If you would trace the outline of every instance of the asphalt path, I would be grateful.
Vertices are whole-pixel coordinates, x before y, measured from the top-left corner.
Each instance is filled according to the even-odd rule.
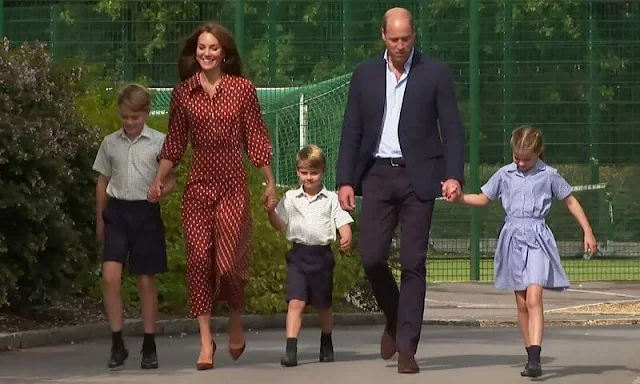
[[[128,384],[149,383],[156,384],[243,383],[280,384],[284,382],[331,383],[353,383],[357,380],[365,380],[368,384],[383,383],[469,383],[523,383],[531,381],[540,381],[552,383],[609,384],[640,384],[640,329],[636,327],[601,327],[597,328],[575,327],[554,327],[546,330],[542,353],[544,375],[537,379],[522,378],[519,373],[527,359],[517,328],[490,328],[451,326],[424,326],[422,332],[422,339],[416,358],[422,370],[418,375],[399,375],[395,361],[384,361],[378,356],[381,327],[337,327],[333,334],[337,360],[332,363],[318,363],[320,331],[316,328],[304,328],[299,343],[299,367],[281,368],[279,360],[284,348],[284,335],[282,330],[254,331],[247,333],[247,351],[236,363],[232,361],[226,349],[226,334],[219,335],[216,339],[218,346],[214,370],[198,372],[194,368],[199,350],[198,335],[187,335],[157,338],[160,369],[148,371],[140,370],[140,338],[125,339],[131,356],[123,368],[112,372],[106,366],[109,350],[109,340],[0,353],[0,383],[22,384],[49,383],[117,383]]]

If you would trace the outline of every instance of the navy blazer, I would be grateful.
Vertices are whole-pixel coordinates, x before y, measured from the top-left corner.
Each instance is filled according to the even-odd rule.
[[[464,132],[457,104],[452,75],[446,64],[420,54],[416,48],[405,90],[398,128],[399,142],[411,183],[418,197],[425,200],[442,196],[441,180],[456,179],[462,184],[464,180]],[[386,100],[386,62],[382,54],[357,66],[352,74],[343,124],[337,163],[337,186],[351,185],[357,195],[362,195],[362,182],[373,163],[383,124],[383,116]]]

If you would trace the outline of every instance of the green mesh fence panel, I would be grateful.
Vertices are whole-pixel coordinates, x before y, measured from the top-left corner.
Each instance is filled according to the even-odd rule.
[[[545,159],[572,183],[600,242],[600,253],[589,261],[582,258],[582,232],[562,202],[556,202],[548,221],[554,231],[567,272],[572,280],[627,280],[640,278],[640,203],[636,202],[640,183],[640,79],[640,2],[592,0],[409,0],[405,1],[323,0],[236,0],[214,1],[195,0],[83,1],[4,1],[2,29],[15,46],[22,41],[42,40],[49,43],[54,59],[80,57],[89,63],[102,64],[106,75],[121,81],[144,78],[154,89],[154,113],[166,111],[171,88],[177,83],[176,63],[182,40],[200,23],[211,20],[219,21],[234,33],[249,77],[258,87],[262,111],[275,145],[275,170],[279,184],[295,184],[294,157],[301,144],[314,143],[324,147],[329,161],[327,185],[333,187],[340,131],[350,74],[357,62],[384,52],[380,36],[380,20],[385,10],[396,5],[408,8],[414,15],[418,47],[427,54],[447,62],[455,78],[458,99],[467,134],[467,155],[479,153],[479,166],[472,168],[467,161],[468,189],[472,184],[470,176],[478,173],[480,186],[501,165],[511,161],[508,143],[511,130],[520,123],[541,127],[546,140]],[[473,277],[472,262],[478,262],[480,281],[492,280],[492,256],[503,215],[499,202],[477,211],[481,223],[475,232],[470,225],[472,209],[438,201],[435,208],[428,268],[429,280],[463,281]],[[479,98],[469,91],[477,79]],[[397,263],[397,241],[391,256]],[[472,54],[477,54],[480,63],[475,68]],[[478,19],[478,29],[473,28],[472,15]],[[478,12],[471,12],[472,4],[478,4]],[[480,249],[471,255],[475,243]]]

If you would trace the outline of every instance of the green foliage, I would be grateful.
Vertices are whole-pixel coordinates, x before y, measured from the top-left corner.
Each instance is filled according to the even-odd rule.
[[[9,41],[5,39],[0,47],[0,192],[0,215],[6,220],[0,221],[0,306],[46,302],[64,294],[81,291],[95,276],[97,256],[94,231],[94,203],[92,198],[95,185],[95,178],[91,167],[100,139],[97,130],[82,119],[73,102],[88,89],[88,80],[82,67],[61,63],[53,63],[43,44],[24,44],[17,50],[9,50]]]

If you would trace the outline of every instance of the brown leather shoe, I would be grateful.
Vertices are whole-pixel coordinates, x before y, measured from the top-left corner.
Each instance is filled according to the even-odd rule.
[[[387,360],[391,359],[397,351],[397,349],[394,337],[385,329],[382,335],[380,345],[380,354],[383,360]]]
[[[409,353],[399,352],[398,361],[398,373],[408,374],[412,374],[419,373],[420,369],[415,359],[414,355]]]

